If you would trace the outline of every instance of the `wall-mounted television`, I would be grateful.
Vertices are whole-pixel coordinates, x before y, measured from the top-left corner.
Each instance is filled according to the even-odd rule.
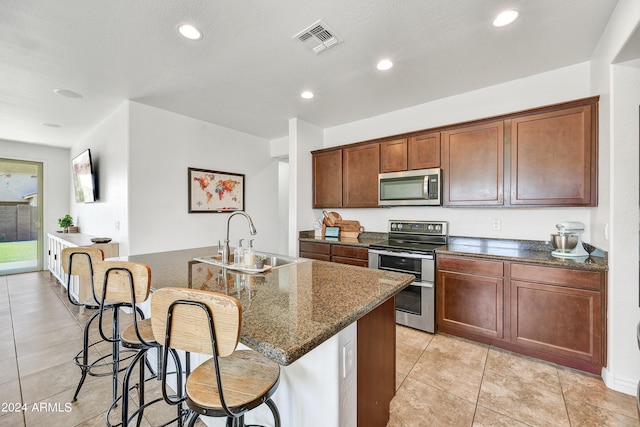
[[[77,203],[88,202],[95,202],[97,199],[97,190],[90,149],[88,149],[72,159],[72,169],[74,188],[75,199]]]

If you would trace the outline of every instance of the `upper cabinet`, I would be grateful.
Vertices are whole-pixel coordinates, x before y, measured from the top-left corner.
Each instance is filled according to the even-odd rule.
[[[441,164],[441,137],[440,132],[434,132],[410,137],[408,140],[408,170],[412,170],[432,168],[438,168]]]
[[[339,149],[323,150],[312,152],[313,172],[313,208],[358,207],[378,207],[378,191],[377,187],[380,158],[380,144],[374,143]]]
[[[380,157],[380,145],[376,143],[356,147],[343,149],[343,168],[342,173],[343,181],[342,185],[343,191],[343,207],[378,207],[378,180]]]
[[[314,153],[312,157],[313,191],[313,208],[336,207],[342,207],[342,150],[327,151],[329,152]]]
[[[443,206],[471,206],[475,205],[490,206],[501,206],[504,202],[503,180],[504,170],[504,125],[502,121],[464,127],[444,132],[442,136],[443,144],[442,167],[443,171]]]
[[[408,161],[407,138],[381,142],[380,145],[380,173],[406,171],[408,167]]]
[[[440,142],[440,132],[434,132],[403,138],[380,142],[380,173],[423,169],[440,167],[440,159],[441,155]]]
[[[441,167],[442,171],[442,198],[444,207],[542,207],[597,206],[598,130],[598,96],[569,102],[463,123],[313,152],[314,208],[335,207],[377,207],[378,174],[382,173]]]
[[[536,114],[511,119],[511,148],[510,152],[511,180],[511,205],[584,206],[595,206],[597,202],[597,150],[596,135],[597,127],[595,105],[591,104],[544,113]]]

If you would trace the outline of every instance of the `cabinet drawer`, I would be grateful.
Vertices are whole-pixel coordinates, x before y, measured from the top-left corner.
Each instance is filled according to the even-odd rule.
[[[331,251],[330,244],[322,243],[304,242],[300,242],[299,246],[300,252],[309,252],[319,254],[323,254],[330,255]]]
[[[309,252],[303,252],[301,251],[299,255],[300,257],[305,258],[318,260],[325,261],[330,261],[331,259],[330,255],[326,254],[320,254]]]
[[[502,277],[504,274],[504,267],[503,262],[497,261],[491,261],[475,259],[454,257],[445,256],[437,257],[437,266],[438,270],[444,270],[453,271],[470,274],[475,274],[487,276]]]
[[[525,281],[551,284],[579,288],[601,290],[602,287],[601,272],[572,269],[540,266],[536,265],[515,263],[511,265],[511,278]]]
[[[368,267],[368,261],[366,260],[350,258],[336,256],[332,256],[331,259],[332,262],[337,263],[346,264],[356,266],[364,267]]]
[[[364,260],[368,260],[368,249],[363,247],[359,247],[344,245],[339,245],[333,244],[331,250],[332,256],[342,257],[355,258]]]

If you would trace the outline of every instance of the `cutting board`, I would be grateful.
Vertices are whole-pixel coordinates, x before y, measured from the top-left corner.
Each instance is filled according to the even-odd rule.
[[[326,226],[336,226],[335,223],[336,220],[341,220],[341,217],[339,213],[335,212],[331,212],[323,211],[323,217],[324,215],[323,224]]]

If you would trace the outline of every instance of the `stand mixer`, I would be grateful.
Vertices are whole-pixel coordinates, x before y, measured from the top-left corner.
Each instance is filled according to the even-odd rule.
[[[567,257],[571,258],[580,257],[588,257],[589,253],[584,249],[580,235],[584,232],[585,226],[582,222],[562,222],[555,225],[558,231],[557,234],[551,234],[551,243],[555,250],[551,252],[553,256],[562,258]]]

